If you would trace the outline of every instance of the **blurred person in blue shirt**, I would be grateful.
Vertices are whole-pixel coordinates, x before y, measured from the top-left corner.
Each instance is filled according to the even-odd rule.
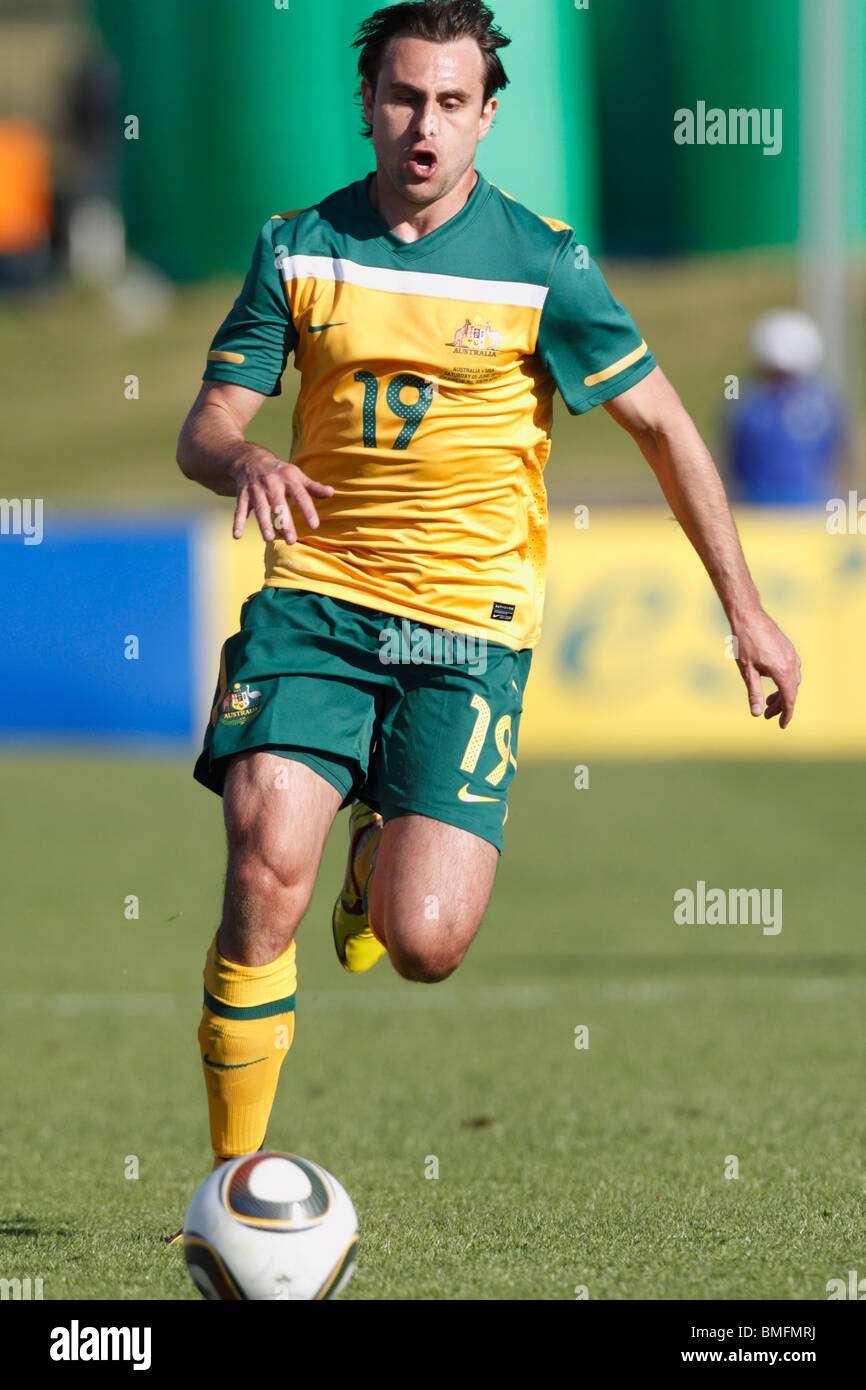
[[[742,399],[736,404],[728,435],[728,451],[732,494],[737,501],[755,505],[799,505],[822,504],[838,490],[840,464],[845,438],[845,415],[838,393],[818,374],[824,355],[823,337],[816,323],[801,310],[771,310],[756,321],[751,334],[751,351],[761,374],[746,386]]]

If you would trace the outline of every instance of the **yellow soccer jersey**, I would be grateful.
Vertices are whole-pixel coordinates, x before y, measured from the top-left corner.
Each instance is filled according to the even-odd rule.
[[[369,175],[310,208],[270,219],[263,228],[241,294],[213,341],[204,376],[276,396],[290,351],[301,376],[289,457],[308,475],[335,488],[332,498],[315,500],[321,526],[313,531],[295,510],[296,544],[278,538],[266,547],[266,585],[301,588],[520,649],[534,646],[540,633],[546,558],[546,501],[542,474],[551,447],[552,395],[558,387],[572,413],[581,413],[633,386],[656,365],[640,334],[567,224],[538,216],[480,177],[462,210],[418,242],[405,243],[388,229],[368,200]]]

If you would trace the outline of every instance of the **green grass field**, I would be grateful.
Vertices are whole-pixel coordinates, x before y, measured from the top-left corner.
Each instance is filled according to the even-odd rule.
[[[860,766],[713,764],[592,766],[590,790],[577,792],[566,766],[522,765],[512,796],[505,854],[488,916],[462,968],[444,985],[407,984],[383,961],[369,977],[346,977],[331,952],[329,908],[342,874],[345,816],[337,820],[311,909],[299,933],[298,1033],[284,1070],[267,1142],[315,1158],[340,1176],[355,1200],[363,1229],[357,1273],[344,1297],[360,1299],[572,1299],[581,1284],[591,1299],[826,1299],[826,1280],[866,1266],[863,1018],[866,983],[861,891],[863,770]],[[162,1246],[210,1164],[197,1038],[203,956],[218,916],[223,858],[220,804],[193,783],[185,764],[43,754],[2,759],[5,947],[2,987],[1,1277],[43,1277],[45,1298],[197,1299],[180,1251]],[[673,892],[702,878],[710,885],[782,887],[783,931],[766,937],[759,926],[674,926]],[[126,895],[139,895],[140,919],[125,920]],[[589,1048],[574,1048],[576,1026],[589,1027]],[[424,1178],[429,1155],[439,1158],[439,1179]],[[138,1180],[123,1177],[129,1155],[139,1161]],[[739,1159],[739,1178],[724,1178],[729,1155]]]

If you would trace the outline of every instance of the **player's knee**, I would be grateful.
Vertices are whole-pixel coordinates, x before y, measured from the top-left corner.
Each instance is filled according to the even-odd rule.
[[[408,932],[402,932],[398,929],[388,932],[388,948],[391,961],[400,975],[409,980],[425,983],[436,983],[448,978],[458,967],[466,953],[469,942],[464,937],[445,933],[421,936]]]
[[[259,920],[263,926],[270,918],[277,918],[293,931],[309,902],[311,886],[306,875],[287,858],[284,862],[274,862],[253,846],[247,846],[230,850],[226,882],[226,913],[234,919],[251,923]]]
[[[250,898],[266,901],[276,900],[293,890],[296,885],[296,876],[289,865],[272,863],[253,847],[247,846],[230,854],[227,881],[234,895],[241,899]]]
[[[275,960],[287,950],[309,902],[310,890],[289,867],[273,865],[253,849],[240,852],[230,852],[222,917],[217,940],[220,953],[235,962],[250,967],[263,965]]]
[[[445,957],[406,951],[395,951],[392,947],[389,952],[392,962],[400,975],[407,980],[424,983],[437,983],[447,978],[457,967],[459,960],[451,960]]]

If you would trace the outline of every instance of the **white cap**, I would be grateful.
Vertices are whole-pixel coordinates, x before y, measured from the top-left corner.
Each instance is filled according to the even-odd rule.
[[[791,309],[780,309],[767,312],[756,321],[751,331],[751,348],[755,359],[763,367],[797,376],[809,376],[819,368],[824,356],[824,343],[820,329],[813,319],[803,311]]]

